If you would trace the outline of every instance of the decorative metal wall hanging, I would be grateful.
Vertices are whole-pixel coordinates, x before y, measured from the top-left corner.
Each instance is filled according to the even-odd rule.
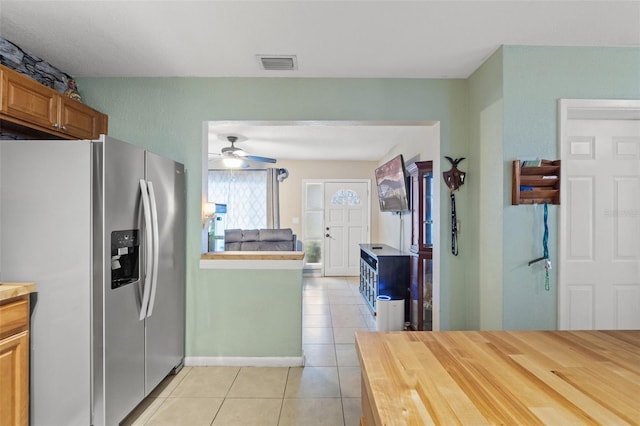
[[[530,266],[541,261],[544,261],[545,275],[545,290],[548,291],[550,290],[549,271],[552,267],[551,261],[549,257],[548,240],[549,236],[548,219],[548,204],[545,200],[544,204],[543,221],[544,226],[543,239],[543,256],[530,261],[528,264]]]
[[[450,191],[451,207],[451,251],[454,256],[458,256],[458,236],[457,217],[455,199],[455,191],[464,184],[466,173],[458,169],[457,165],[466,158],[462,157],[457,159],[452,159],[451,157],[445,156],[446,159],[452,164],[452,168],[450,170],[443,172],[443,178]]]

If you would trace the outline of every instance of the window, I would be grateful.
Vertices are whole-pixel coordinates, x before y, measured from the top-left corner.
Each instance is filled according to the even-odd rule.
[[[324,194],[323,183],[319,182],[303,182],[304,188],[304,204],[303,235],[306,253],[305,262],[306,260],[305,269],[320,269],[322,264],[322,247],[324,235],[323,228],[323,216],[324,214],[323,201]]]
[[[267,170],[210,170],[208,172],[208,202],[227,205],[226,229],[254,229],[267,228]]]
[[[360,205],[360,198],[356,192],[352,190],[345,189],[341,189],[333,194],[331,201],[332,205],[341,205],[356,206]]]

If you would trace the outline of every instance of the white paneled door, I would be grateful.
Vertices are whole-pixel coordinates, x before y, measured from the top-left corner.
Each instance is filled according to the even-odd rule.
[[[559,329],[640,329],[640,102],[636,102],[636,112],[627,104],[618,115],[608,101],[600,101],[605,107],[591,101],[562,100],[560,104],[561,124],[561,153],[562,151],[559,286]]]
[[[324,276],[359,276],[359,266],[360,256],[359,243],[369,243],[369,182],[346,182],[326,182],[324,190],[324,214],[325,238],[324,245],[325,253]]]

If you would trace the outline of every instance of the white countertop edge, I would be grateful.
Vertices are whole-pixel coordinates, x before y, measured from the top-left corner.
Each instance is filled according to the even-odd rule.
[[[302,270],[304,265],[303,260],[275,260],[271,259],[259,260],[252,260],[236,259],[232,260],[204,259],[200,259],[200,269],[215,269],[238,270]]]

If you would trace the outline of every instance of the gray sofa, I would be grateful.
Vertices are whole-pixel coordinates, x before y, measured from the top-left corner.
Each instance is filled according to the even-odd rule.
[[[250,229],[246,230],[238,229],[233,229],[225,230],[225,251],[297,251],[297,245],[296,236],[289,227],[284,229]]]

